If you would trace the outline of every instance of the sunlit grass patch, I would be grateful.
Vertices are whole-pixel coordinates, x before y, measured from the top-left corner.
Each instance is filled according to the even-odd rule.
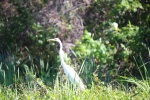
[[[44,87],[46,90],[45,92],[43,88],[42,88],[37,85],[34,86],[33,84],[29,87],[22,87],[21,93],[18,89],[12,89],[5,87],[0,87],[0,95],[2,100],[21,100],[19,99],[26,100],[48,100],[46,99],[53,100],[131,100],[129,99],[134,100],[138,99],[139,100],[148,99],[149,95],[148,93],[149,93],[147,82],[141,81],[137,81],[138,85],[139,84],[142,82],[144,82],[140,85],[143,85],[147,87],[147,90],[141,91],[141,87],[137,87],[131,88],[128,90],[126,90],[122,88],[113,88],[112,85],[106,85],[108,86],[100,85],[96,85],[93,83],[90,89],[82,90],[78,88],[70,88],[70,83],[59,83],[59,85],[57,81],[56,85],[58,85],[53,89],[46,86]]]

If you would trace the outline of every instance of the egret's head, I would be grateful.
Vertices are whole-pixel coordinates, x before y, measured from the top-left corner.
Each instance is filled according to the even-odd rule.
[[[62,43],[59,38],[55,38],[53,39],[49,39],[47,40],[48,42],[53,41],[55,41],[59,43],[60,44],[60,48],[62,48]]]
[[[46,40],[49,41],[47,42],[54,41],[60,42],[60,39],[59,38],[55,38],[54,39],[50,39]]]
[[[60,46],[60,50],[62,50],[63,47],[61,42],[59,38],[55,38],[53,39],[49,39],[47,40],[48,42],[53,41],[57,41],[58,42]]]

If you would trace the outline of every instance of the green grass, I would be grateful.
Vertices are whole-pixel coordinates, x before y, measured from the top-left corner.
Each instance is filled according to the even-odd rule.
[[[46,73],[44,73],[44,69],[46,65],[46,68],[50,66],[47,64],[44,65],[44,60],[41,59],[40,62],[41,70],[43,73],[41,77],[40,78],[36,78],[34,74],[34,70],[30,69],[30,71],[28,67],[25,62],[22,67],[26,68],[25,69],[25,74],[26,80],[20,80],[23,78],[19,76],[20,71],[18,70],[17,69],[18,74],[17,75],[13,74],[16,73],[14,69],[16,67],[9,59],[8,62],[10,62],[5,64],[7,65],[3,65],[6,63],[1,61],[0,68],[0,75],[1,75],[0,79],[2,85],[0,87],[0,100],[149,100],[150,98],[150,79],[148,75],[148,73],[145,66],[143,65],[145,70],[144,71],[144,75],[141,80],[138,79],[134,77],[129,77],[121,76],[120,78],[124,81],[133,84],[129,87],[127,86],[122,84],[122,82],[115,84],[107,84],[107,85],[100,81],[97,76],[93,77],[91,81],[92,85],[90,86],[86,86],[89,88],[85,90],[80,90],[77,86],[72,86],[70,82],[65,79],[62,75],[62,73],[57,74],[57,75],[54,82],[53,87],[49,87],[47,83],[51,80],[53,80],[48,77],[50,75]],[[88,73],[92,72],[91,69],[87,69],[83,68],[87,73],[88,70]],[[84,63],[88,63],[84,65],[93,65],[89,62]],[[7,66],[8,70],[4,71],[5,66]],[[141,73],[141,77],[143,75],[139,69],[139,72]],[[13,79],[15,79],[15,81],[9,81]],[[86,78],[86,75],[82,76]],[[84,83],[87,85],[89,84]],[[146,78],[143,77],[146,76]],[[37,65],[32,65],[35,66]],[[138,67],[140,68],[141,66]]]
[[[53,89],[49,87],[44,85],[41,81],[33,81],[29,84],[31,85],[20,84],[14,89],[13,89],[10,87],[0,87],[0,100],[149,100],[150,96],[150,79],[146,80],[139,80],[132,78],[131,78],[126,81],[131,82],[135,84],[135,86],[127,89],[123,88],[121,88],[125,86],[122,86],[115,88],[111,85],[104,86],[103,84],[98,84],[96,85],[93,83],[90,89],[82,90],[78,89],[77,87],[75,88],[70,88],[70,83],[67,82],[63,83],[57,80],[56,79],[55,85]]]

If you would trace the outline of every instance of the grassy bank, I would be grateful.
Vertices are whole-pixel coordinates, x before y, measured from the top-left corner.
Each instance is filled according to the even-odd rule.
[[[92,84],[91,88],[85,90],[81,90],[77,88],[70,88],[69,84],[67,83],[61,83],[57,81],[53,89],[47,86],[41,84],[41,85],[34,81],[27,85],[28,84],[21,84],[14,86],[6,87],[0,87],[0,100],[149,100],[150,98],[150,80],[139,80],[132,78],[128,78],[128,80],[127,81],[132,83],[134,85],[131,87],[126,88],[126,86],[122,85],[115,87],[112,86],[114,85],[105,85],[101,83],[100,83],[96,85]],[[13,89],[11,88],[13,87]]]

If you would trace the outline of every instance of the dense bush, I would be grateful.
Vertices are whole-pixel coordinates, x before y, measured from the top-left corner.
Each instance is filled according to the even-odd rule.
[[[37,5],[38,2],[30,1],[30,0],[26,2],[22,1],[6,1],[0,2],[1,7],[0,10],[0,35],[1,33],[0,40],[1,44],[0,45],[0,61],[1,65],[0,69],[1,83],[7,85],[9,85],[15,82],[23,82],[25,81],[25,77],[27,73],[27,68],[23,66],[27,66],[29,70],[33,72],[32,74],[43,79],[45,81],[47,77],[51,81],[46,81],[49,82],[53,82],[53,78],[56,73],[56,67],[52,69],[51,70],[51,66],[53,66],[57,65],[56,60],[57,62],[57,58],[55,56],[50,54],[55,54],[55,52],[49,50],[53,50],[55,48],[50,48],[50,46],[47,42],[47,38],[49,38],[55,35],[55,33],[56,29],[52,29],[52,27],[50,27],[46,29],[41,25],[37,23],[34,17],[34,13],[45,3],[47,2],[41,2],[41,3]],[[42,59],[43,63],[41,65],[41,61]],[[51,60],[55,60],[52,63]],[[47,74],[43,73],[48,73],[48,76]],[[48,77],[51,76],[53,77]],[[50,84],[52,83],[47,83]]]
[[[150,73],[149,66],[149,45],[148,41],[149,41],[148,37],[150,36],[149,33],[149,5],[147,0],[142,1],[136,0],[126,0],[110,1],[98,0],[94,2],[93,3],[87,12],[87,16],[88,15],[85,19],[87,28],[88,31],[92,33],[91,35],[86,32],[85,33],[80,41],[77,42],[74,50],[75,50],[77,55],[81,58],[86,56],[94,60],[92,60],[95,64],[94,66],[95,70],[99,77],[103,77],[102,79],[108,80],[110,79],[111,80],[118,75],[135,75],[136,77],[140,77],[140,75],[137,70],[140,69],[144,71],[143,64],[147,63],[146,64],[148,70]],[[118,23],[118,28],[114,28],[113,23],[114,25],[113,21]],[[105,76],[110,76],[106,79],[107,77]],[[91,72],[94,73],[94,71]]]

